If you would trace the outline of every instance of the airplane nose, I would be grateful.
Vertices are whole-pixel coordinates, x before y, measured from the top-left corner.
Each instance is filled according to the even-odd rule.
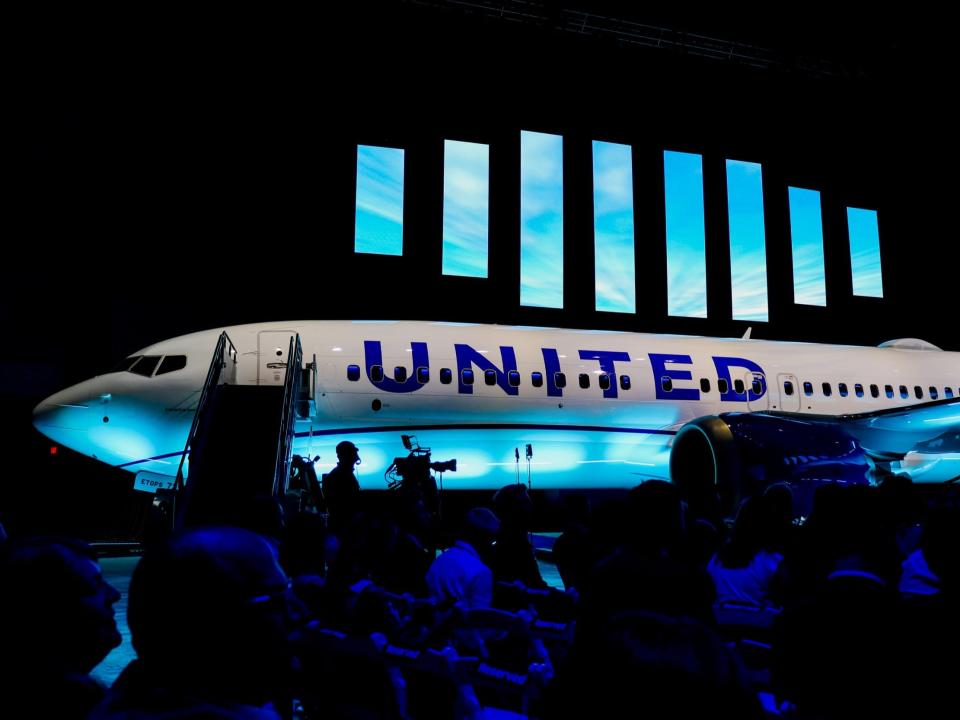
[[[48,429],[84,430],[89,428],[89,421],[92,411],[90,407],[90,398],[82,397],[74,391],[67,389],[50,396],[38,404],[33,410],[33,423],[36,428],[41,431]]]

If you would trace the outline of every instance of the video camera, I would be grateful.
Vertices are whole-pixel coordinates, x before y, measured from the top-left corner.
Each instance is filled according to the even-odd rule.
[[[430,481],[430,470],[440,473],[457,470],[457,459],[432,462],[430,448],[424,448],[418,445],[416,436],[400,435],[405,449],[410,451],[408,457],[396,457],[385,473],[385,477],[389,489],[394,489],[411,486],[418,487],[421,483]]]

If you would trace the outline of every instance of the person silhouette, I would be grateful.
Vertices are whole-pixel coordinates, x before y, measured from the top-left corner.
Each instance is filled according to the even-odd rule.
[[[493,589],[493,573],[485,559],[489,554],[489,550],[495,541],[500,527],[499,519],[488,508],[476,507],[467,512],[455,544],[436,558],[427,572],[426,583],[429,593],[438,603],[456,603],[466,609],[488,608],[492,605]]]
[[[114,617],[113,605],[121,598],[119,592],[104,579],[95,554],[85,543],[65,538],[27,538],[9,541],[0,554],[0,627],[2,667],[0,671],[0,715],[11,718],[45,716],[63,718],[83,718],[102,698],[106,690],[88,674],[122,641]]]
[[[226,527],[193,527],[146,551],[132,576],[129,595],[128,621],[137,658],[123,670],[102,704],[89,716],[94,720],[127,718],[182,717],[242,718],[252,720],[278,720],[289,696],[295,661],[291,640],[302,612],[270,542],[248,530]]]
[[[329,526],[332,532],[339,535],[359,509],[360,489],[358,481],[354,473],[354,467],[360,463],[358,448],[351,441],[342,441],[336,447],[338,463],[331,471],[323,476],[322,489],[327,509]]]

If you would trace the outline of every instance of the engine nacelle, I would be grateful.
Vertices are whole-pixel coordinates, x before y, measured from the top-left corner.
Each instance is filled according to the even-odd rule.
[[[744,497],[760,492],[772,483],[785,482],[791,486],[802,512],[809,508],[815,488],[824,483],[868,484],[872,464],[855,438],[835,427],[827,427],[797,419],[766,414],[724,413],[718,416],[703,416],[684,425],[674,439],[670,459],[670,477],[687,496],[705,492],[719,492],[725,511],[733,511]]]

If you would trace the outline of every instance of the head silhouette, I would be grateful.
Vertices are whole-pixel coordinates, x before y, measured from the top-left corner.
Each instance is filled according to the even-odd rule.
[[[5,583],[0,598],[0,637],[4,638],[2,652],[24,666],[44,667],[53,672],[89,673],[121,640],[114,617],[113,604],[121,597],[116,589],[104,580],[94,552],[85,544],[71,539],[35,538],[11,542],[4,550],[0,564],[0,575]]]
[[[225,528],[193,528],[171,538],[167,543],[147,551],[131,580],[128,618],[135,650],[148,671],[163,674],[170,684],[187,688],[197,696],[260,704],[277,694],[289,677],[292,661],[288,638],[293,622],[287,580],[268,541],[248,530]]]
[[[358,448],[351,441],[341,441],[336,447],[336,452],[339,464],[345,466],[350,467],[359,463],[360,461]]]

